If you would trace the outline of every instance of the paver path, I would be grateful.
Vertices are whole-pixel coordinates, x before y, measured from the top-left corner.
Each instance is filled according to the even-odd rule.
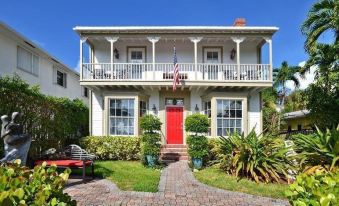
[[[236,192],[227,191],[211,187],[198,182],[194,177],[186,161],[180,161],[171,164],[163,170],[159,185],[159,190],[157,193],[121,191],[111,181],[103,179],[101,180],[96,180],[83,184],[70,185],[64,190],[77,200],[78,205],[139,205],[192,205],[224,205],[247,206],[252,205],[275,206],[289,205],[287,201],[279,200]]]

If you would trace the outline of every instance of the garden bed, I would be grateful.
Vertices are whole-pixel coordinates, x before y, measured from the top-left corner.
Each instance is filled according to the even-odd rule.
[[[275,198],[286,199],[284,193],[286,189],[287,191],[288,185],[282,184],[272,184],[256,183],[253,181],[246,179],[240,179],[240,180],[233,176],[227,175],[216,166],[212,166],[196,172],[194,172],[194,176],[200,181],[205,184],[222,189],[241,192],[256,195],[270,197]]]

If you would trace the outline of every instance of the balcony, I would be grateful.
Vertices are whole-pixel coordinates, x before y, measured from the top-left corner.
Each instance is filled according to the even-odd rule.
[[[116,82],[122,81],[147,82],[164,82],[173,80],[173,63],[94,63],[82,63],[82,69],[81,82],[94,82],[98,81],[109,82],[113,81]],[[180,80],[190,82],[237,82],[272,82],[271,69],[269,64],[240,64],[240,67],[236,64],[212,64],[200,63],[196,64],[192,63],[181,63],[179,66]]]

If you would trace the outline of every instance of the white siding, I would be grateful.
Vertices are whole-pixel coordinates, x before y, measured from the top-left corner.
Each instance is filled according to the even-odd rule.
[[[195,92],[192,91],[190,95],[191,107],[190,105],[191,111],[193,114],[195,111],[196,104],[198,106],[200,113],[202,110],[202,101],[199,93]]]
[[[159,109],[159,91],[154,91],[149,94],[150,95],[149,100],[149,109],[148,113],[150,114],[154,114],[153,110],[152,112],[153,105],[155,105],[158,111]]]
[[[92,93],[92,106],[91,110],[92,114],[91,113],[92,121],[92,135],[96,136],[100,136],[103,135],[103,116],[104,118],[103,111],[103,97],[100,95],[93,92]]]
[[[23,39],[10,32],[0,25],[0,76],[11,75],[17,74],[24,80],[31,85],[38,85],[42,93],[53,96],[60,97],[66,97],[72,99],[78,98],[83,100],[83,102],[88,106],[88,98],[83,96],[81,87],[79,81],[79,75],[64,68],[59,64],[55,62],[49,57],[45,53],[41,52],[38,48],[33,48],[25,43]],[[37,76],[23,70],[17,68],[17,50],[18,46],[19,46],[39,56],[39,75]],[[66,88],[56,84],[54,79],[53,68],[57,64],[67,75],[67,84]]]
[[[249,101],[248,116],[248,132],[250,132],[255,126],[255,130],[257,134],[261,134],[262,130],[261,119],[261,107],[260,94],[258,93],[255,93],[251,94],[248,100]]]

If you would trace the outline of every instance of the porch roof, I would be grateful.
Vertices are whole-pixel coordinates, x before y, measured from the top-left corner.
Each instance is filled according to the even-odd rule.
[[[77,26],[72,29],[80,35],[83,34],[111,34],[115,33],[120,34],[260,34],[273,35],[280,28],[272,26]]]

